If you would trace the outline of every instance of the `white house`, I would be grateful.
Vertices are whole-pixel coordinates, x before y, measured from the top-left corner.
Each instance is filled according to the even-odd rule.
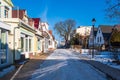
[[[57,44],[56,46],[57,43],[54,36],[53,35],[52,30],[49,30],[49,33],[51,37],[49,40],[49,47],[47,48],[52,49],[56,49]]]
[[[114,26],[108,25],[99,25],[98,28],[95,41],[96,42],[96,46],[100,47],[104,46],[102,45],[108,46],[109,42],[109,38],[110,38],[113,27]]]
[[[42,34],[41,26],[40,25],[41,23],[40,18],[29,18],[29,25],[30,25],[35,28],[36,31],[34,39],[34,50],[35,48],[34,53],[29,54],[32,56],[35,55],[38,55],[43,52],[43,42],[44,38]]]
[[[89,47],[93,47],[93,40],[94,42],[94,47],[96,47],[103,48],[103,46],[105,50],[105,46],[106,48],[109,44],[109,40],[112,30],[113,26],[109,25],[99,25],[97,30],[97,28],[94,28],[94,41],[93,38],[93,28],[91,31],[89,39]]]
[[[10,49],[11,43],[9,41],[10,30],[11,26],[7,24],[5,24],[5,23],[0,21],[0,68],[3,67],[4,67],[13,63],[13,54],[11,52],[11,47]]]
[[[47,52],[50,44],[50,39],[52,38],[50,34],[48,29],[49,27],[48,23],[44,22],[41,22],[40,28],[42,32],[42,34],[44,37],[43,43],[44,49],[44,50],[42,51]]]
[[[11,26],[2,21],[0,21],[0,68],[7,66],[11,64],[13,64],[13,53],[10,51],[12,51],[11,48],[11,42],[8,40],[12,37],[10,36],[11,34]],[[0,0],[0,19],[5,18],[11,18],[12,17],[11,13],[13,5],[11,1],[12,0]]]
[[[13,5],[11,1],[12,0],[0,0],[0,18],[11,18],[12,16],[12,9]]]
[[[56,42],[54,37],[52,33],[52,30],[48,30],[49,28],[49,24],[45,22],[41,22],[41,27],[39,28],[43,31],[42,32],[44,39],[43,44],[44,48],[44,52],[46,52],[51,49],[56,49],[57,45],[56,47],[57,43],[58,42]]]
[[[91,28],[90,34],[88,42],[88,47],[91,48],[93,47],[93,43],[96,44],[96,40],[97,28],[96,29],[95,27],[93,32],[93,28]]]

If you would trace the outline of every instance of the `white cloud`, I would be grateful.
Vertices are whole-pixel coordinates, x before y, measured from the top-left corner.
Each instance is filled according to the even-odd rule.
[[[48,7],[45,7],[45,8],[40,16],[43,22],[47,22],[48,21],[47,17],[48,11]]]

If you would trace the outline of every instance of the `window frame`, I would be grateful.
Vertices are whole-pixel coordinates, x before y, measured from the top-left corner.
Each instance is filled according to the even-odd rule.
[[[5,8],[4,11],[4,17],[7,18],[9,17],[9,9],[6,5],[4,8]]]

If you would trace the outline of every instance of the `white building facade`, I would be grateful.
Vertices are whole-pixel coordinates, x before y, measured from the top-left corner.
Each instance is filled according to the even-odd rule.
[[[13,55],[11,47],[11,43],[9,39],[11,38],[11,29],[12,27],[4,22],[2,21],[0,21],[0,68],[7,66],[11,64],[13,64]],[[12,0],[0,0],[0,19],[5,18],[11,18],[12,16],[11,12],[12,10],[13,5],[11,1]]]
[[[7,24],[5,24],[5,23],[0,21],[0,68],[8,65],[12,64],[13,60],[12,59],[12,53],[10,53],[10,52],[11,48],[10,50],[9,36],[11,26]]]
[[[80,27],[76,29],[76,33],[77,33],[82,36],[86,36],[90,35],[90,33],[92,26],[80,26]]]
[[[96,44],[95,42],[96,46],[100,46],[104,44],[104,42],[105,44],[104,39],[101,28],[99,27],[97,31],[96,38],[95,36],[96,39],[95,40]]]

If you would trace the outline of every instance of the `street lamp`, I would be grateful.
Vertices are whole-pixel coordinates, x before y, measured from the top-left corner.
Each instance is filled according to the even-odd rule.
[[[94,26],[96,21],[94,17],[92,20],[93,34],[93,47],[92,54],[92,58],[94,58]]]

